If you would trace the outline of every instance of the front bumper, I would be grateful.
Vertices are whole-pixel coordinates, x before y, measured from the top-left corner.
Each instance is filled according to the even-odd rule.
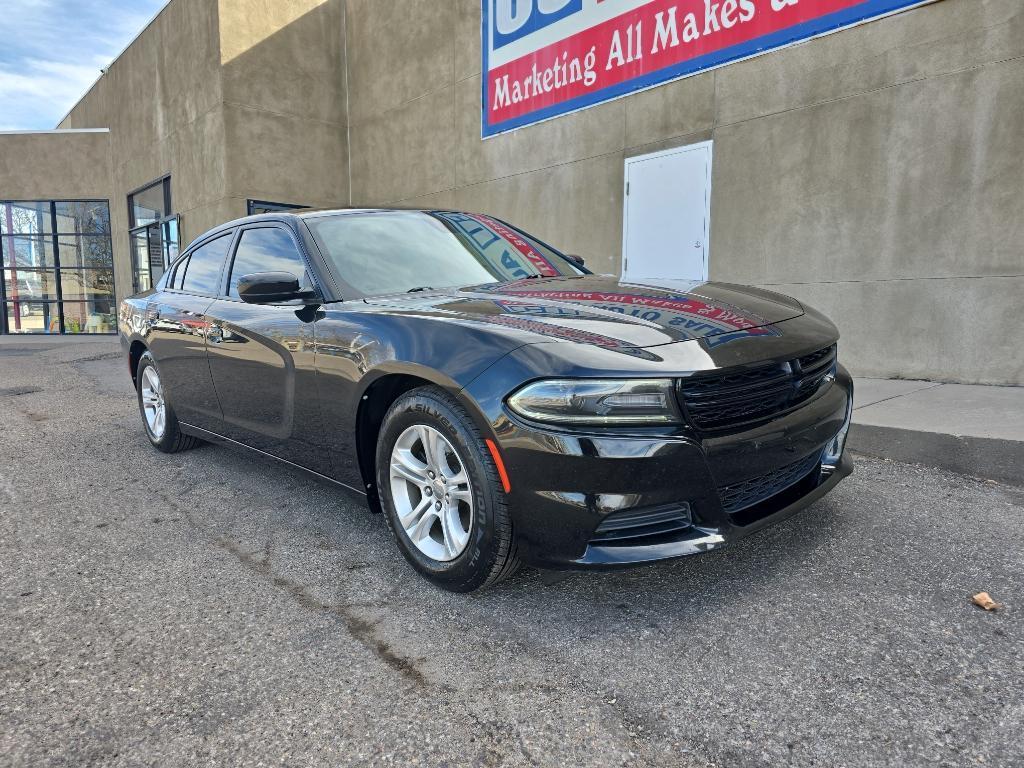
[[[678,540],[631,546],[605,546],[588,543],[583,555],[568,563],[547,563],[548,567],[611,568],[618,566],[635,565],[707,552],[788,518],[820,499],[853,471],[853,460],[846,454],[834,469],[817,469],[806,480],[806,484],[798,495],[781,492],[779,497],[785,497],[784,501],[776,497],[766,500],[765,506],[775,511],[767,511],[755,521],[741,527],[726,520],[717,527],[692,526],[689,532],[680,535]]]
[[[785,519],[818,500],[853,471],[850,456],[822,465],[824,449],[849,419],[853,381],[841,366],[834,382],[801,407],[751,430],[709,438],[689,432],[633,434],[559,432],[524,423],[505,413],[496,430],[511,484],[510,505],[522,559],[531,564],[555,569],[614,568],[706,552]],[[690,525],[663,535],[655,535],[609,545],[597,534],[604,521],[645,511],[673,509],[685,510]],[[736,503],[732,490],[754,486],[754,495]],[[772,492],[756,494],[759,482]],[[765,478],[782,478],[774,487]]]

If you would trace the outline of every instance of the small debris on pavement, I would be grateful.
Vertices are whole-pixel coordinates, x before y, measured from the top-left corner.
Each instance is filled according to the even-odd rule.
[[[983,591],[973,595],[972,600],[975,604],[987,611],[998,610],[1001,606],[1000,604],[995,602],[988,593]]]

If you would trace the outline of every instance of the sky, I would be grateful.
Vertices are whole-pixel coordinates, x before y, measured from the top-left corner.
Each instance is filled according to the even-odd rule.
[[[165,4],[165,0],[0,0],[0,130],[29,130],[52,129],[81,97],[100,74],[156,13]]]

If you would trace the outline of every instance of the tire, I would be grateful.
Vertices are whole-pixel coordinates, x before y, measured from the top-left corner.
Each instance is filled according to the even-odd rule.
[[[182,433],[170,402],[166,400],[159,374],[159,370],[151,353],[147,351],[141,355],[137,370],[136,379],[137,400],[145,432],[153,446],[165,453],[174,453],[193,448],[200,443],[198,438]],[[146,373],[147,369],[152,369],[159,392],[159,402],[163,409],[163,417],[162,425],[158,422],[155,429],[151,422],[144,399],[144,389],[148,394],[152,392],[153,376]]]
[[[461,404],[453,397],[437,387],[429,386],[412,390],[398,399],[386,413],[378,438],[376,461],[377,485],[385,517],[403,555],[418,572],[437,586],[449,591],[465,593],[490,587],[514,574],[520,564],[507,498],[484,439]],[[430,497],[427,487],[406,478],[393,479],[392,457],[397,444],[402,451],[409,444],[413,460],[428,466],[442,467],[438,479],[443,481],[444,465],[453,470],[451,492],[454,501],[449,505],[447,491],[443,502],[438,500],[442,491],[439,485]],[[432,498],[427,507],[445,503],[441,511],[425,512],[418,520],[425,521],[434,514],[428,535],[420,535],[424,528],[412,527],[421,543],[416,544],[399,515],[399,507],[414,516],[415,508],[427,498]],[[442,464],[430,464],[421,448],[427,444],[417,437],[432,434],[429,430],[437,431],[451,450]],[[450,510],[459,518],[445,527],[441,517]],[[450,543],[459,540],[461,534],[469,534],[460,552]],[[469,488],[462,488],[460,469],[464,470]],[[458,531],[449,538],[449,529]]]

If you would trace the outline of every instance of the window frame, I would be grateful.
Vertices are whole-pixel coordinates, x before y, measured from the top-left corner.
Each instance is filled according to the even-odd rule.
[[[177,294],[205,298],[220,298],[220,293],[223,289],[225,267],[229,260],[233,260],[235,246],[240,228],[230,228],[217,230],[191,244],[165,271],[156,286],[161,291]],[[178,271],[191,257],[197,250],[222,238],[229,239],[228,248],[221,266],[221,271],[216,284],[218,293],[200,293],[175,287],[173,283]]]
[[[129,227],[129,231],[146,227],[161,222],[165,219],[174,217],[169,212],[173,210],[171,188],[171,174],[168,172],[157,178],[151,180],[127,193],[126,199]],[[135,220],[133,198],[139,194],[160,184],[163,201],[163,209],[161,215],[156,221],[140,224]]]
[[[163,261],[165,247],[164,234],[167,223],[174,222],[179,252],[184,238],[180,215],[173,212],[173,199],[171,185],[172,174],[168,172],[130,191],[126,196],[128,223],[128,251],[131,259],[132,281],[133,292],[139,292],[159,286],[172,264],[164,264],[162,276],[155,280],[149,275],[150,288],[143,288],[139,281],[139,272],[134,244],[135,235],[141,234],[146,238],[147,268],[151,267],[152,261],[149,255],[150,246],[149,229],[155,226],[159,233],[160,239],[161,261]],[[135,209],[132,199],[143,192],[157,186],[161,187],[163,206],[160,216],[153,221],[140,225],[135,219]]]

